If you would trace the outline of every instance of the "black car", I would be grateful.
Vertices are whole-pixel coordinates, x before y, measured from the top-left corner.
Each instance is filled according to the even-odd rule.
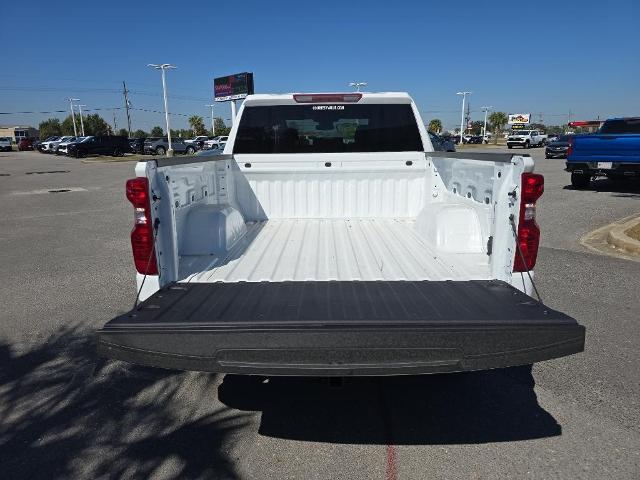
[[[145,137],[141,137],[143,138],[133,138],[129,139],[129,144],[131,149],[133,153],[142,154],[144,154],[144,143],[147,138]]]
[[[567,158],[569,143],[570,135],[563,135],[556,138],[558,139],[547,144],[545,151],[545,158]]]
[[[480,135],[473,135],[469,137],[466,143],[471,144],[483,144],[483,137]]]
[[[122,156],[126,153],[131,153],[131,148],[127,137],[121,136],[104,136],[95,136],[89,137],[81,142],[69,144],[68,149],[68,155],[78,158],[90,155],[103,155]]]

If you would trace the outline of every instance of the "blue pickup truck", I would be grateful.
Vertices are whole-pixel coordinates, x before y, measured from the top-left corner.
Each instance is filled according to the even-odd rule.
[[[619,180],[630,177],[640,177],[640,117],[607,119],[596,134],[577,135],[570,139],[566,165],[566,171],[570,172],[572,186],[577,189],[587,188],[592,178],[599,176],[605,176],[615,180]]]

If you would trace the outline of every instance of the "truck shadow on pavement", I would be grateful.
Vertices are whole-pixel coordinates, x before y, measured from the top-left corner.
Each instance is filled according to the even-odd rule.
[[[0,463],[4,478],[38,478],[57,479],[80,478],[147,478],[155,475],[164,478],[236,478],[233,463],[225,456],[223,447],[236,430],[247,423],[247,415],[216,406],[211,402],[203,402],[202,398],[215,398],[217,383],[216,375],[177,372],[139,367],[112,361],[96,362],[95,347],[92,336],[85,331],[66,329],[48,338],[44,344],[20,349],[0,341]]]
[[[606,178],[598,178],[590,182],[589,186],[580,190],[605,193],[614,193],[616,197],[640,198],[640,180],[633,178],[622,181],[616,181]],[[563,190],[578,190],[570,184],[563,186]]]
[[[538,404],[530,365],[492,371],[439,375],[399,377],[370,377],[347,379],[341,387],[335,388],[325,379],[276,377],[266,378],[227,375],[219,388],[219,398],[225,405],[236,409],[262,412],[259,434],[271,437],[311,441],[352,444],[434,445],[439,444],[472,444],[533,439],[561,435],[561,427],[552,416]]]

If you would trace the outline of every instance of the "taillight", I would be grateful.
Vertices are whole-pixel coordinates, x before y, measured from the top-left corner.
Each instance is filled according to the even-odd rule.
[[[540,237],[540,231],[535,219],[536,215],[536,202],[544,192],[544,178],[542,175],[533,173],[522,173],[522,192],[521,199],[517,241],[523,256],[521,256],[519,251],[515,251],[514,272],[522,272],[533,269],[536,263]]]
[[[294,94],[293,97],[297,103],[356,103],[362,98],[362,94],[358,93],[346,93],[342,94],[337,93],[333,94]]]
[[[154,239],[149,192],[149,187],[147,178],[137,177],[126,182],[126,194],[127,198],[132,204],[134,208],[134,227],[131,233],[131,240],[134,263],[138,272],[142,274],[157,275],[158,270],[154,247]]]
[[[568,157],[572,155],[573,151],[573,137],[569,137],[568,141],[567,156]]]

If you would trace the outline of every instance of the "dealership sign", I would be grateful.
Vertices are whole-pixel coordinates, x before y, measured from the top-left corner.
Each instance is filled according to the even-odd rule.
[[[253,73],[249,72],[242,73],[216,78],[214,80],[214,100],[217,102],[230,101],[245,98],[246,96],[254,93],[253,77]]]
[[[530,122],[530,118],[531,114],[529,113],[525,114],[519,113],[521,114],[509,114],[508,117],[508,123],[509,125],[520,124],[529,124]]]

